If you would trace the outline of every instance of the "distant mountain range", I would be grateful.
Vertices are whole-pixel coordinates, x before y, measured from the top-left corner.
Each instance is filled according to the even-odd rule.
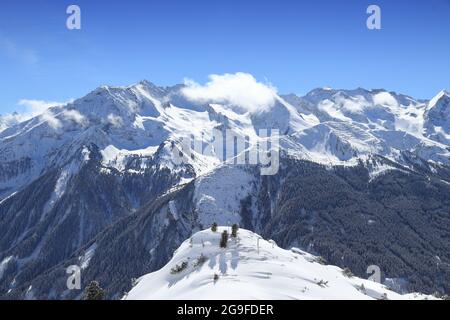
[[[55,299],[80,298],[81,292],[67,289],[65,267],[75,264],[82,265],[83,286],[95,278],[106,288],[108,297],[118,299],[131,288],[132,279],[161,268],[168,262],[179,245],[194,232],[207,228],[214,222],[224,225],[235,223],[274,240],[283,248],[298,247],[311,253],[321,255],[332,264],[350,268],[357,276],[364,277],[368,265],[380,265],[384,278],[396,284],[396,291],[449,294],[450,285],[450,94],[444,90],[428,102],[384,90],[336,90],[328,88],[315,89],[303,97],[277,94],[274,90],[264,91],[267,96],[256,99],[230,99],[228,93],[219,97],[201,96],[187,84],[170,87],[159,87],[147,81],[126,87],[103,86],[83,97],[65,105],[54,107],[26,121],[0,117],[0,297],[8,299],[31,298]],[[194,151],[181,163],[175,161],[174,154],[184,138],[193,138],[206,143],[213,141],[213,131],[228,132],[254,143],[265,140],[258,133],[263,129],[275,129],[279,131],[280,167],[274,176],[261,176],[258,163],[233,165],[232,157],[225,160],[218,149],[210,148],[201,153]]]

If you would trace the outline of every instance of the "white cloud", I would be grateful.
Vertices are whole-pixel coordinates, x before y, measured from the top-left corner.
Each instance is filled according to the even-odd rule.
[[[86,117],[76,110],[72,109],[74,110],[67,110],[62,113],[62,116],[67,120],[71,120],[77,123],[78,124],[83,126],[87,124],[87,120]]]
[[[56,130],[62,127],[62,125],[61,121],[54,116],[50,111],[47,111],[40,115],[40,117],[43,121],[47,122],[50,127]]]
[[[107,118],[107,122],[111,124],[116,127],[119,127],[123,125],[123,119],[119,116],[117,116],[113,114],[109,114]]]
[[[44,112],[48,109],[55,106],[62,105],[65,103],[56,102],[52,102],[39,100],[33,100],[23,99],[18,102],[19,107],[20,106],[25,107],[25,111],[21,114],[21,116],[28,119],[43,113]]]
[[[376,105],[391,106],[395,107],[398,106],[398,102],[397,101],[390,93],[386,92],[381,92],[373,96],[373,103]]]
[[[207,83],[203,85],[198,84],[192,80],[186,79],[185,82],[186,87],[182,89],[182,93],[190,100],[202,103],[212,102],[236,106],[252,113],[269,109],[275,103],[276,95],[276,89],[270,85],[259,82],[251,75],[246,73],[236,73],[234,74],[210,75]]]
[[[353,113],[359,113],[363,112],[364,108],[369,105],[369,103],[364,97],[360,95],[353,97],[346,97],[342,95],[337,95],[339,96],[336,96],[335,100],[338,106],[341,105],[344,110]]]
[[[7,114],[3,116],[0,116],[0,132],[4,131],[5,130],[10,127],[15,125],[21,121],[20,115],[15,113],[16,114]]]
[[[43,116],[40,118],[44,121],[49,121],[50,126],[56,129],[60,127],[61,125],[60,121],[54,117],[54,116],[49,110],[49,108],[60,105],[63,105],[67,103],[54,102],[38,100],[34,100],[22,99],[16,104],[24,109],[22,112],[16,112],[11,114],[7,114],[0,116],[0,132],[8,128],[21,122],[26,121],[34,117],[39,116]],[[70,119],[80,124],[84,121],[83,116],[76,111],[68,110],[63,115],[66,119]]]

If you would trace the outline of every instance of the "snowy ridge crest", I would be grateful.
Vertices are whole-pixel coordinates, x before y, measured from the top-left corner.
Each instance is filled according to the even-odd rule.
[[[247,230],[241,229],[237,232],[237,238],[229,237],[226,248],[220,246],[222,232],[232,233],[229,227],[218,227],[217,231],[205,230],[196,233],[176,250],[172,259],[161,269],[137,279],[137,285],[122,299],[133,300],[149,300],[172,299],[176,300],[207,299],[219,300],[226,299],[353,299],[359,300],[388,299],[434,299],[433,297],[416,293],[401,295],[376,282],[355,277],[335,266],[321,264],[319,258],[298,249],[286,250],[279,248],[274,241],[266,241],[256,234]]]

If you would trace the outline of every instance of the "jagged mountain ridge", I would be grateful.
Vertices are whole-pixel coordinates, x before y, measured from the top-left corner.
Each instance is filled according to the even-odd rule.
[[[84,97],[66,105],[52,108],[44,114],[4,130],[0,133],[2,156],[1,166],[14,172],[13,176],[3,178],[0,184],[4,196],[14,192],[16,188],[36,178],[45,168],[42,163],[60,166],[65,160],[64,155],[72,155],[74,150],[94,142],[104,153],[105,161],[127,161],[127,156],[143,154],[152,155],[161,143],[168,141],[177,141],[181,137],[193,134],[195,138],[211,139],[212,128],[227,128],[242,136],[247,135],[254,137],[257,130],[275,128],[281,132],[283,146],[297,156],[318,162],[335,164],[370,154],[380,154],[401,163],[401,153],[405,151],[412,152],[426,160],[448,163],[449,154],[448,93],[443,91],[427,104],[407,96],[380,90],[347,90],[315,89],[302,98],[294,95],[276,96],[276,104],[260,112],[244,113],[232,106],[212,102],[207,104],[195,103],[182,95],[183,86],[161,88],[144,81],[129,87],[101,87]],[[23,163],[28,161],[28,167],[24,168]]]

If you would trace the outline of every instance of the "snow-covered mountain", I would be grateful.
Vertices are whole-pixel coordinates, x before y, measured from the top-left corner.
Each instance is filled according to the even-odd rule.
[[[67,165],[77,149],[84,153],[83,159],[88,157],[88,146],[93,143],[99,148],[105,168],[113,168],[123,172],[131,160],[138,156],[144,158],[138,171],[146,167],[146,161],[156,153],[163,144],[176,142],[188,137],[207,143],[213,141],[213,129],[221,130],[228,129],[239,137],[248,137],[252,141],[258,140],[258,129],[278,129],[281,135],[281,145],[286,152],[295,157],[327,164],[355,163],[356,159],[374,154],[383,156],[404,165],[404,153],[411,153],[425,160],[445,164],[450,164],[449,138],[449,95],[444,90],[427,104],[409,97],[381,90],[349,90],[315,89],[302,98],[293,95],[279,96],[274,93],[273,101],[260,110],[252,111],[221,101],[196,102],[184,95],[185,86],[160,88],[144,80],[138,84],[127,87],[100,87],[86,96],[64,106],[54,107],[39,116],[15,125],[10,124],[0,135],[0,167],[8,170],[0,180],[0,195],[6,197],[36,179],[46,170]],[[197,154],[197,160],[191,163],[197,176],[219,166],[222,159],[220,154],[212,150],[206,154]],[[172,159],[167,155],[160,155],[165,165],[171,167]]]
[[[439,94],[428,103],[414,99],[410,97],[383,90],[367,90],[363,89],[349,90],[335,90],[327,88],[314,90],[301,98],[292,95],[284,96],[286,100],[296,107],[299,112],[304,112],[317,117],[319,123],[312,127],[295,134],[301,145],[306,146],[308,153],[314,155],[309,159],[334,162],[345,161],[369,154],[376,154],[385,156],[397,162],[402,162],[402,155],[405,151],[413,153],[423,158],[448,164],[449,155],[448,150],[448,142],[434,134],[435,130],[442,130],[436,125],[445,122],[448,117],[444,112],[435,111],[440,108],[445,109],[448,94],[444,91]],[[430,116],[437,112],[441,115],[436,117],[442,121],[435,124],[430,124]],[[443,131],[448,130],[448,124],[442,124]]]
[[[159,87],[147,81],[125,87],[102,86],[85,96],[65,105],[53,107],[26,121],[8,122],[0,132],[0,297],[77,298],[80,293],[65,290],[65,267],[83,262],[84,281],[95,279],[102,280],[111,298],[120,298],[132,278],[158,269],[166,263],[183,240],[214,222],[224,225],[235,223],[274,239],[284,248],[296,246],[327,257],[335,264],[355,267],[355,274],[364,275],[364,264],[383,261],[387,277],[398,278],[415,290],[449,292],[450,264],[448,233],[450,223],[448,198],[450,191],[449,95],[445,90],[428,102],[384,90],[352,90],[316,89],[304,96],[278,95],[273,87],[259,83],[248,75],[225,75],[217,81],[203,86],[191,83],[169,87]],[[215,141],[214,132],[230,133],[239,138],[247,139],[246,150],[267,140],[259,132],[265,129],[278,129],[281,150],[279,172],[273,176],[261,176],[259,164],[232,164],[235,156],[209,145]],[[181,163],[177,159],[187,137],[203,143],[201,152],[195,147]],[[334,252],[328,249],[332,242],[340,248]],[[438,271],[424,264],[432,260]],[[366,246],[363,237],[369,237],[372,244]],[[134,259],[123,257],[124,251]],[[387,232],[385,237],[375,236]]]
[[[219,227],[215,233],[209,229],[196,233],[182,244],[175,252],[173,258],[161,269],[137,279],[134,288],[123,297],[127,300],[196,300],[201,299],[211,300],[238,299],[251,300],[255,299],[276,300],[295,299],[299,300],[310,299],[332,300],[386,299],[394,300],[403,299],[435,299],[434,297],[415,293],[402,295],[390,290],[385,286],[375,282],[353,276],[350,272],[337,267],[323,264],[320,258],[296,248],[289,250],[279,248],[273,240],[267,241],[251,231],[240,229],[236,238],[230,237],[225,248],[220,248],[221,234],[225,229],[230,234],[230,227]]]

